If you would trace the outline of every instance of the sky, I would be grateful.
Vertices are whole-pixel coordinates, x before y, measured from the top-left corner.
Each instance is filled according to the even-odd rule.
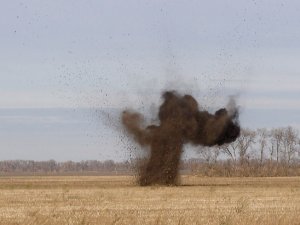
[[[77,161],[91,159],[104,160],[108,159],[125,160],[131,157],[129,148],[136,147],[122,132],[118,119],[119,113],[127,107],[148,114],[156,111],[161,100],[160,95],[164,90],[175,89],[182,93],[193,94],[203,107],[211,111],[226,105],[230,96],[235,96],[241,111],[241,126],[250,128],[292,126],[300,129],[300,61],[300,2],[295,0],[278,1],[270,0],[253,1],[249,0],[198,1],[168,0],[109,0],[65,1],[11,0],[2,2],[0,9],[0,160],[23,159],[43,160],[54,159],[59,161],[70,160]]]

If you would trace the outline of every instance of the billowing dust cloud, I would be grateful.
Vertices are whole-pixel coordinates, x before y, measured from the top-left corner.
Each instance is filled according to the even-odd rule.
[[[196,145],[210,146],[221,145],[235,141],[240,133],[240,127],[238,121],[238,111],[235,107],[228,110],[223,108],[215,112],[215,114],[211,114],[206,111],[200,111],[196,100],[190,95],[181,95],[174,91],[168,91],[163,94],[163,102],[159,109],[158,118],[161,124],[145,126],[143,116],[137,112],[124,111],[122,115],[122,122],[126,129],[141,146],[150,146],[151,152],[148,160],[140,172],[139,182],[141,186],[157,184],[168,185],[173,185],[177,183],[179,162],[184,144],[189,143]]]

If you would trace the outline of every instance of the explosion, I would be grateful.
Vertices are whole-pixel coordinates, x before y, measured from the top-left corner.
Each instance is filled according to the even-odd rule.
[[[143,116],[139,113],[134,112],[124,111],[122,115],[122,122],[125,127],[127,132],[131,134],[136,142],[137,142],[143,147],[150,146],[150,156],[146,164],[142,169],[139,182],[142,186],[157,184],[166,185],[173,185],[177,183],[179,163],[184,143],[189,143],[196,145],[209,146],[222,145],[227,143],[234,142],[240,133],[240,128],[238,120],[239,113],[236,107],[232,108],[228,110],[224,108],[217,110],[213,115],[206,111],[201,111],[196,100],[190,95],[181,95],[174,91],[166,91],[162,96],[164,100],[159,109],[158,118],[161,124],[155,125],[144,126]]]

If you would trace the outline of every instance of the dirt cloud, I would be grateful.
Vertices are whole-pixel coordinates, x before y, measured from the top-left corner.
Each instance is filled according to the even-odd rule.
[[[184,144],[189,143],[196,145],[210,146],[221,145],[235,141],[240,133],[240,128],[238,120],[238,110],[232,102],[230,104],[230,109],[221,108],[213,114],[206,111],[199,110],[198,102],[190,95],[181,95],[174,91],[165,91],[162,96],[164,101],[159,109],[158,118],[161,124],[157,125],[150,125],[146,126],[142,115],[136,112],[124,111],[122,114],[122,122],[127,132],[133,136],[134,140],[142,146],[150,146],[151,152],[148,160],[142,169],[139,182],[142,186],[155,184],[170,185],[177,184],[179,162]]]

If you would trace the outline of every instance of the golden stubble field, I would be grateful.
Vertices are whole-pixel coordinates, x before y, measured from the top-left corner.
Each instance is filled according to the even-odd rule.
[[[43,176],[39,177],[0,177],[0,225],[20,224],[31,225],[94,224],[116,225],[153,224],[217,224],[221,225],[238,224],[300,224],[300,178],[296,177],[284,178],[204,178],[193,176],[185,176],[181,178],[181,186],[169,187],[154,186],[150,187],[140,187],[136,185],[133,177],[117,176],[56,176]]]

